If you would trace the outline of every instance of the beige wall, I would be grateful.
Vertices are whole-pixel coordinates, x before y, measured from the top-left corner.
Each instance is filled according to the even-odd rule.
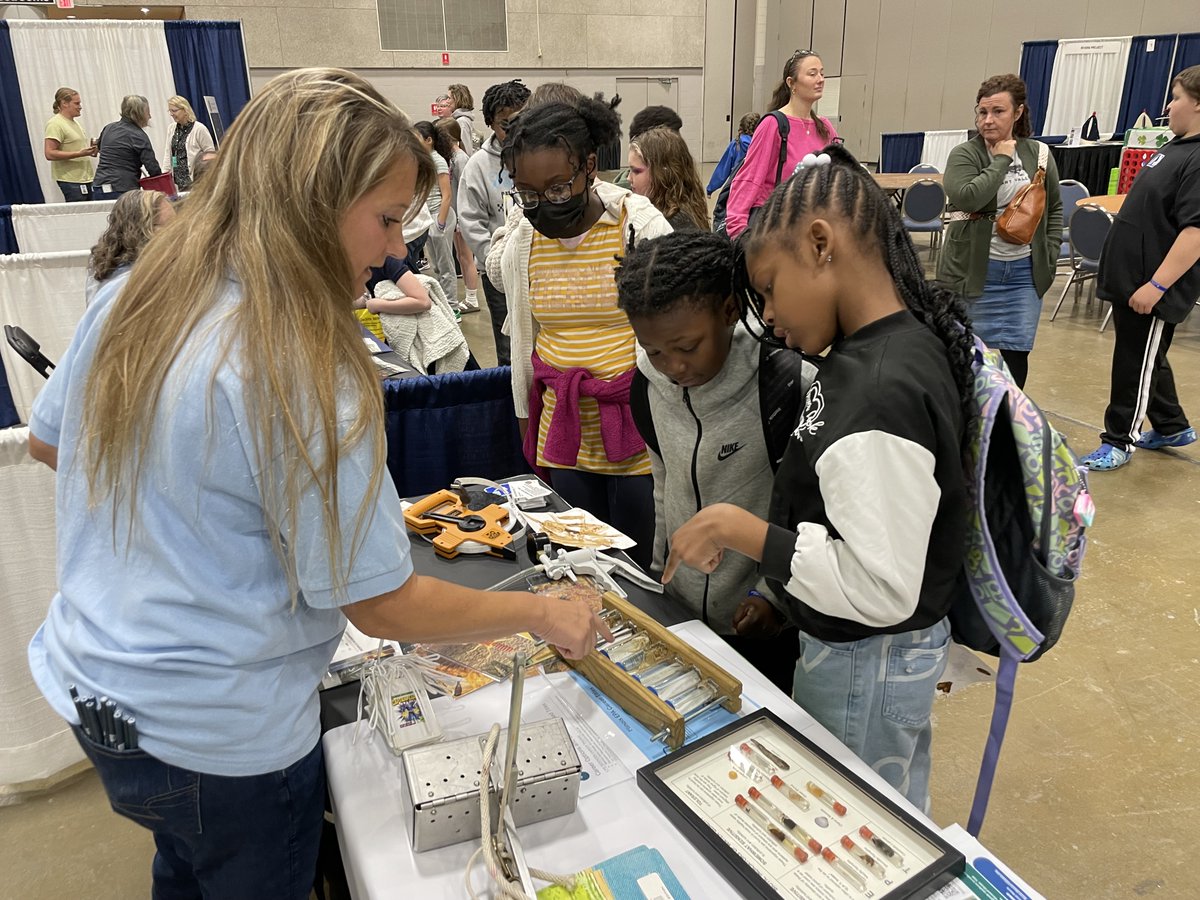
[[[601,90],[609,98],[616,92],[616,78],[661,78],[668,74],[679,81],[678,111],[684,123],[682,134],[693,149],[701,146],[703,80],[700,69],[680,69],[666,74],[660,69],[570,69],[529,71],[506,69],[358,69],[359,74],[371,81],[384,95],[416,120],[429,119],[431,101],[451,83],[460,82],[468,86],[475,100],[475,120],[478,128],[486,135],[480,110],[483,93],[489,85],[519,77],[532,89],[545,82],[563,81],[590,95]],[[251,68],[252,90],[256,91],[268,80],[285,69],[279,68]],[[625,127],[639,108],[624,104],[618,108]]]
[[[1018,71],[1022,42],[1029,40],[1184,32],[1200,29],[1195,0],[1054,0],[1008,0],[1002,3],[982,3],[977,0],[826,0],[820,11],[840,14],[842,2],[846,5],[845,50],[840,69],[842,77],[839,130],[850,150],[863,159],[878,159],[881,133],[966,128],[971,126],[974,96],[980,82],[992,74]],[[837,43],[838,34],[818,27],[814,46],[825,53]],[[826,71],[834,72],[826,55]]]
[[[704,28],[705,0],[560,0],[507,0],[509,52],[505,53],[481,52],[452,52],[451,61],[455,68],[583,69],[588,68],[700,68],[704,63]],[[251,68],[332,65],[353,68],[406,68],[441,67],[441,52],[380,51],[375,0],[143,0],[148,5],[177,5],[183,1],[188,19],[241,19]],[[77,3],[81,6],[114,5],[95,1]],[[537,42],[540,23],[541,53]]]

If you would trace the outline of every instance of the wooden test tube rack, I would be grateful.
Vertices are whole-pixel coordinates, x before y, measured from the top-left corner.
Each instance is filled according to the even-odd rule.
[[[654,733],[667,730],[666,744],[674,751],[685,742],[685,723],[682,715],[601,652],[591,652],[583,660],[565,660],[629,714]],[[726,699],[721,705],[733,713],[741,710],[742,683],[680,639],[651,617],[614,593],[606,591],[603,596],[604,608],[613,610],[669,651],[667,655],[699,670],[701,678],[713,681]]]

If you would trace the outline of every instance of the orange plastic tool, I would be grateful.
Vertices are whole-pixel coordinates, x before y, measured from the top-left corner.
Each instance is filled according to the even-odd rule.
[[[411,530],[424,535],[436,534],[432,542],[436,553],[444,558],[451,559],[458,555],[461,544],[469,541],[488,546],[490,554],[499,556],[511,544],[512,536],[505,526],[510,513],[500,506],[493,504],[479,510],[469,510],[456,494],[448,490],[441,490],[415,503],[404,512],[405,523]]]

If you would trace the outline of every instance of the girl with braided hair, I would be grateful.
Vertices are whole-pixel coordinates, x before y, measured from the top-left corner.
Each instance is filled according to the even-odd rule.
[[[644,242],[624,257],[617,275],[619,304],[628,316],[640,348],[630,398],[635,423],[648,446],[654,483],[655,523],[652,572],[664,570],[669,535],[708,504],[730,502],[761,518],[768,514],[774,465],[778,460],[766,435],[767,423],[778,416],[781,448],[796,422],[803,364],[810,384],[816,369],[791,350],[765,347],[741,323],[732,290],[733,247],[724,236],[708,232],[676,232]],[[682,568],[666,588],[666,594],[712,628],[785,692],[790,692],[798,648],[796,629],[783,627],[784,613],[765,608],[775,602],[751,558],[729,553],[712,574]]]
[[[500,160],[513,181],[514,212],[494,235],[487,256],[487,275],[507,295],[514,403],[530,462],[548,469],[551,484],[564,498],[624,532],[639,544],[630,555],[648,567],[653,536],[653,494],[649,459],[629,413],[629,391],[636,364],[636,342],[627,317],[618,307],[614,260],[626,252],[628,243],[669,233],[672,227],[647,199],[596,179],[597,149],[619,136],[619,117],[608,105],[583,96],[575,104],[551,103],[529,108],[511,122]]]
[[[825,355],[777,474],[768,521],[727,503],[706,507],[673,535],[663,582],[669,583],[682,563],[711,573],[729,549],[753,558],[800,628],[800,659],[795,671],[794,698],[919,808],[928,804],[932,697],[945,666],[950,630],[946,617],[962,570],[967,515],[963,451],[967,402],[972,391],[971,333],[961,299],[928,283],[896,211],[851,154],[833,145],[774,192],[746,233],[735,277],[739,297],[790,346]]]

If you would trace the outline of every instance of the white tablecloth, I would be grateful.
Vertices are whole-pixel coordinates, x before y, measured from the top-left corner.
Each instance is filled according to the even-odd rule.
[[[91,250],[107,226],[108,219],[116,200],[88,202],[12,205],[13,226],[20,252],[24,254]]]
[[[53,712],[34,685],[27,661],[27,645],[44,618],[56,588],[55,524],[55,473],[32,459],[27,454],[28,428],[0,429],[0,504],[5,522],[0,531],[0,719],[4,724],[0,732],[0,803],[22,783],[38,782],[83,759],[83,754],[65,722]]]
[[[355,898],[463,898],[463,871],[478,842],[468,842],[418,854],[413,852],[408,832],[409,811],[403,806],[401,762],[372,734],[352,744],[353,724],[329,731],[324,738],[327,772],[347,878]],[[580,800],[576,813],[519,829],[529,866],[561,873],[574,872],[644,843],[659,849],[689,895],[698,899],[733,893],[725,880],[650,801],[630,778]],[[933,824],[702,623],[693,620],[670,629],[743,682],[743,695],[754,706],[770,709],[888,797],[935,830]],[[488,687],[459,701],[436,700],[443,726],[459,736],[485,733],[494,721],[507,722],[509,684]],[[610,726],[607,743],[631,774],[648,761],[625,736]],[[524,708],[530,722],[540,717],[529,713],[552,688],[545,677],[527,681]],[[487,877],[480,865],[473,873],[477,889]],[[570,680],[568,674],[549,677]]]
[[[945,173],[950,151],[959,144],[964,143],[967,139],[967,130],[950,130],[948,131],[927,131],[925,134],[921,158],[921,163],[935,166],[939,172]]]
[[[18,325],[41,344],[42,353],[56,364],[67,348],[85,308],[84,296],[89,254],[85,251],[61,253],[0,255],[0,324]],[[16,409],[23,423],[28,423],[31,405],[44,384],[44,379],[9,347],[7,341],[0,339],[0,357],[3,361]]]

